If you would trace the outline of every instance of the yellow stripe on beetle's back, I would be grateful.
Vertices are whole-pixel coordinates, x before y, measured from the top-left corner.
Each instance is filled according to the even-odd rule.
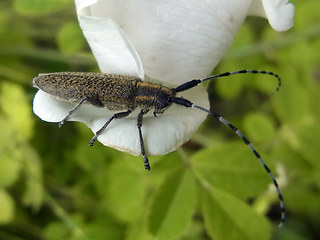
[[[161,85],[153,83],[147,82],[139,82],[138,85],[139,88],[145,88],[151,90],[161,89]]]

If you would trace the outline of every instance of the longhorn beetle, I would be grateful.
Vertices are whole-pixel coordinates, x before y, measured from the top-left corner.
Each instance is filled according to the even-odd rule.
[[[86,72],[64,72],[40,74],[33,79],[33,86],[40,89],[58,99],[63,101],[76,103],[75,107],[70,110],[68,114],[59,124],[59,128],[86,102],[98,107],[106,107],[111,110],[117,111],[95,134],[88,145],[92,146],[97,138],[107,127],[114,119],[128,117],[138,106],[141,110],[137,117],[137,126],[139,134],[140,147],[146,169],[150,170],[148,158],[145,151],[143,138],[141,129],[143,116],[153,108],[153,115],[162,114],[170,105],[175,104],[190,108],[194,108],[205,112],[218,120],[233,130],[251,150],[260,162],[271,179],[275,188],[280,202],[281,212],[281,218],[280,227],[284,224],[285,218],[285,208],[284,201],[276,180],[271,171],[247,138],[234,126],[228,121],[218,114],[195,104],[186,99],[176,96],[177,92],[182,92],[192,88],[203,82],[232,75],[249,73],[270,75],[274,77],[278,80],[278,85],[276,91],[281,87],[281,80],[279,76],[272,72],[252,70],[240,70],[242,71],[227,72],[201,79],[195,79],[184,83],[174,88],[170,88],[154,83],[144,82],[138,77],[123,75]]]

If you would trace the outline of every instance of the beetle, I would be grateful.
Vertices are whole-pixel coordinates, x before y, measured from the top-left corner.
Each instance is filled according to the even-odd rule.
[[[67,116],[59,122],[59,128],[85,103],[89,103],[97,107],[105,107],[115,112],[94,135],[90,141],[89,145],[92,146],[97,138],[108,126],[113,120],[127,117],[137,108],[141,109],[137,117],[137,124],[141,153],[143,157],[145,169],[150,170],[150,166],[148,158],[145,151],[144,142],[141,129],[142,127],[143,116],[152,109],[154,116],[164,113],[172,104],[175,104],[189,108],[194,108],[205,112],[218,120],[233,130],[251,150],[260,162],[271,179],[275,188],[280,202],[281,212],[281,221],[279,226],[282,226],[285,220],[285,208],[284,201],[277,182],[271,171],[259,154],[255,149],[250,142],[235,126],[218,114],[212,111],[196,105],[187,99],[175,96],[178,92],[182,92],[197,86],[203,82],[232,75],[249,73],[270,75],[274,77],[278,80],[278,85],[276,91],[281,87],[281,80],[279,76],[273,72],[253,70],[239,70],[241,71],[228,72],[199,79],[195,79],[186,82],[174,88],[170,88],[162,85],[143,81],[138,77],[127,75],[87,72],[66,72],[48,73],[40,74],[33,79],[33,86],[45,92],[62,101],[77,103],[69,112]]]

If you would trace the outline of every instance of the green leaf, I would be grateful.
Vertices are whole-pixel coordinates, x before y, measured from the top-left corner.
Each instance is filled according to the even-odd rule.
[[[275,136],[275,132],[274,125],[270,118],[266,115],[261,113],[250,113],[246,115],[244,119],[244,129],[247,134],[249,139],[253,142],[266,142],[274,138]]]
[[[31,106],[22,88],[18,85],[4,82],[1,86],[1,107],[3,111],[10,119],[12,125],[17,132],[25,138],[30,138],[33,133],[33,118],[32,113]]]
[[[65,53],[73,53],[78,52],[82,49],[85,44],[85,39],[80,28],[79,24],[76,22],[70,22],[68,23],[67,23],[63,26],[62,27],[59,32],[57,38],[58,45],[61,51]]]
[[[27,15],[30,16],[37,16],[51,13],[62,9],[66,7],[71,1],[72,0],[15,0],[14,2],[14,6],[15,10],[21,14]]]
[[[193,218],[191,223],[187,230],[179,240],[198,240],[203,239],[203,240],[207,239],[206,236],[205,234],[204,236],[204,228],[203,219],[198,217],[200,215],[195,215],[197,216]]]
[[[1,189],[0,190],[0,224],[6,224],[12,221],[14,217],[14,211],[15,205],[13,200],[11,197],[5,190]]]
[[[21,168],[21,165],[18,158],[17,160],[11,153],[4,149],[3,148],[1,152],[0,150],[0,172],[1,170],[0,179],[0,187],[6,187],[10,186],[18,179]]]
[[[38,155],[32,147],[23,139],[21,137],[12,127],[13,123],[7,118],[2,118],[0,114],[0,141],[3,145],[2,151],[0,151],[1,162],[0,165],[0,170],[5,171],[0,178],[0,185],[5,186],[9,186],[15,182],[18,178],[19,172],[23,173],[25,187],[23,199],[24,204],[33,207],[34,209],[38,209],[42,203],[43,197],[42,172],[42,166]]]
[[[320,153],[319,143],[320,135],[320,121],[316,121],[312,124],[305,124],[302,128],[298,130],[297,134],[299,142],[299,150],[303,156],[319,170],[320,170],[320,163],[319,159]]]
[[[195,209],[196,197],[195,178],[189,170],[184,169],[175,172],[169,176],[167,178],[157,193],[152,203],[148,220],[149,227],[149,231],[154,235],[156,239],[163,240],[169,240],[178,238],[185,230],[191,221],[191,217]]]
[[[199,178],[209,183],[213,187],[219,188],[231,193],[236,196],[243,198],[255,196],[266,188],[267,185],[271,183],[266,172],[260,164],[258,160],[247,146],[241,142],[234,143],[227,143],[222,146],[209,148],[198,152],[191,159],[195,168],[195,170]]]
[[[130,225],[126,233],[126,237],[125,240],[152,240],[153,238],[151,234],[149,233],[147,227],[146,220],[145,218],[143,219],[139,219],[131,224]]]
[[[320,104],[318,104],[320,101],[320,97],[319,90],[320,92],[320,87],[316,87],[318,88],[314,88],[312,92],[312,106],[311,113],[312,111],[312,116],[314,119],[318,119],[319,121],[320,117]],[[320,50],[320,42],[319,44],[319,52]]]
[[[310,218],[318,219],[317,214],[314,213],[320,213],[320,207],[319,203],[320,195],[319,191],[314,189],[319,188],[319,186],[316,186],[315,181],[305,183],[301,181],[293,180],[289,188],[288,186],[285,191],[285,199],[288,209],[293,209],[297,213],[310,216]],[[318,172],[316,183],[319,185],[319,170]]]
[[[43,232],[46,238],[52,240],[56,240],[67,239],[68,234],[68,230],[66,226],[61,222],[56,221],[48,224],[45,228]]]
[[[310,1],[305,1],[305,3],[303,7],[298,11],[296,11],[295,16],[295,29],[298,30],[305,30],[307,26],[309,26],[319,22],[319,14],[318,10],[316,6],[319,6],[319,2],[316,0],[308,0]],[[292,52],[295,52],[295,50],[292,50]]]
[[[112,214],[122,221],[129,222],[135,221],[139,216],[139,215],[146,207],[144,203],[145,191],[145,186],[143,176],[140,172],[130,167],[130,165],[124,160],[120,158],[115,160],[104,174],[107,176],[106,193],[104,200],[104,203],[107,209],[112,212]]]
[[[215,81],[217,81],[217,85],[216,86],[217,90],[221,96],[227,99],[232,99],[236,97],[239,93],[243,84],[240,78],[235,76],[231,76],[227,78],[220,78]]]
[[[24,154],[25,154],[23,160],[23,165],[25,173],[25,182],[26,186],[24,194],[23,199],[24,204],[31,207],[35,210],[39,209],[43,201],[44,193],[42,177],[42,165],[40,160],[37,154],[30,146],[26,145],[23,150]]]
[[[279,92],[275,94],[272,100],[272,104],[275,111],[281,121],[285,122],[293,123],[297,123],[301,121],[305,116],[308,112],[310,108],[310,94],[306,88],[297,82],[297,77],[292,75],[296,73],[289,71],[285,78],[289,80],[283,82],[283,86]]]
[[[249,207],[241,201],[229,194],[216,188],[204,189],[202,200],[202,212],[204,216],[205,226],[208,232],[213,239],[225,240],[266,240],[270,239],[270,226],[267,220],[263,217],[257,214]]]
[[[272,154],[272,159],[276,159],[280,162],[284,164],[284,165],[290,173],[290,175],[296,175],[305,179],[307,179],[312,176],[318,176],[318,170],[299,152],[297,150],[286,144],[280,144],[282,145],[277,145],[272,151],[271,156]]]
[[[295,128],[288,126],[282,129],[282,137],[286,140],[285,144],[280,145],[275,148],[273,152],[275,158],[280,160],[285,163],[292,173],[300,175],[304,180],[307,179],[314,178],[315,182],[318,178],[320,169],[320,164],[319,159],[320,151],[318,141],[320,137],[320,125],[319,121],[313,121],[311,122],[306,122]]]
[[[124,236],[124,229],[119,226],[117,226],[114,224],[107,227],[105,223],[99,222],[100,223],[95,222],[94,223],[85,225],[83,229],[85,233],[86,234],[79,239],[88,240],[96,240],[107,239],[118,240],[122,240]],[[73,238],[75,240],[80,238]]]

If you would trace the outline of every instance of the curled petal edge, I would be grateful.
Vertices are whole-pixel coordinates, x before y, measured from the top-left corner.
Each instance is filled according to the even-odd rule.
[[[267,18],[272,28],[277,31],[285,31],[289,29],[293,26],[294,22],[294,20],[295,6],[287,0],[254,0],[252,3],[249,13],[253,15],[256,15]]]
[[[101,72],[105,73],[120,74],[125,74],[140,77],[138,78],[144,79],[144,73],[142,63],[140,57],[128,38],[124,31],[120,28],[118,24],[110,18],[106,17],[99,17],[91,16],[91,6],[99,1],[96,0],[87,0],[85,1],[76,1],[77,10],[79,23],[85,37],[98,63]]]

